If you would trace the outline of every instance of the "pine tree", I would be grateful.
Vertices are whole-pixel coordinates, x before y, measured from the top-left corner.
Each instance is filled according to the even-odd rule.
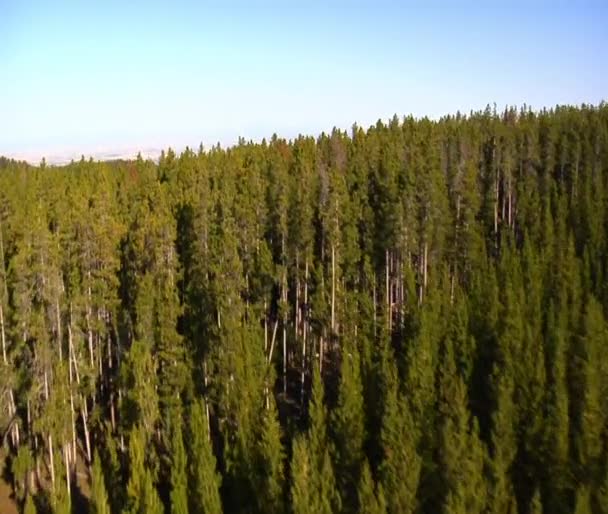
[[[285,478],[284,474],[285,456],[281,440],[281,428],[278,420],[274,398],[269,403],[269,408],[264,412],[259,443],[259,466],[255,471],[259,479],[256,495],[259,511],[269,514],[285,512],[284,498]]]
[[[576,472],[580,484],[588,487],[599,478],[600,466],[600,461],[602,453],[602,433],[606,418],[603,413],[601,403],[602,381],[601,364],[606,355],[605,344],[607,333],[601,307],[595,298],[591,297],[585,310],[582,333],[574,351],[572,384],[575,388],[573,392],[575,436],[574,443],[576,454]],[[589,492],[584,489],[581,498],[588,496]]]
[[[331,424],[333,435],[335,459],[334,457],[336,475],[341,497],[343,509],[348,512],[356,512],[356,487],[360,480],[359,476],[364,457],[363,448],[365,437],[365,425],[362,387],[360,373],[359,355],[356,346],[348,344],[343,344],[340,378],[337,405],[332,413]]]
[[[172,419],[171,456],[171,486],[170,501],[172,514],[188,514],[188,495],[187,458],[182,435],[182,427],[181,416],[175,414]]]
[[[605,466],[604,474],[598,489],[596,493],[595,497],[596,504],[599,508],[598,510],[600,514],[608,514],[608,466]]]
[[[25,503],[23,509],[23,514],[36,514],[37,510],[35,502],[32,495],[28,494],[26,498]]]
[[[91,481],[91,489],[90,510],[91,514],[110,514],[107,490],[106,490],[102,467],[99,455],[97,451],[95,451],[92,470]]]
[[[476,420],[472,419],[468,408],[466,387],[462,379],[456,372],[451,344],[448,340],[444,352],[444,361],[441,376],[442,399],[441,404],[442,417],[439,436],[440,471],[445,492],[442,508],[442,512],[451,514],[482,513],[486,503],[486,489],[483,472],[486,456],[485,447],[479,437],[479,432]]]
[[[513,402],[513,395],[514,385],[508,372],[502,372],[498,369],[494,372],[501,375],[497,378],[496,409],[492,416],[492,425],[489,466],[488,497],[488,513],[511,513],[516,511],[516,500],[514,488],[511,479],[511,469],[517,453],[517,445],[515,425],[515,406]]]
[[[130,477],[127,486],[127,503],[126,512],[129,514],[163,514],[164,510],[155,485],[153,477],[146,458],[147,453],[146,448],[148,440],[145,429],[138,425],[131,431],[129,446]]]
[[[590,499],[590,489],[586,486],[582,485],[577,488],[575,495],[575,501],[573,514],[592,514]]]
[[[374,481],[367,461],[365,461],[362,467],[361,476],[358,487],[358,508],[357,512],[372,514],[384,514],[387,512],[387,508],[381,484],[374,487]]]
[[[298,435],[293,439],[292,457],[291,461],[290,510],[293,514],[314,514],[316,503],[314,486],[310,479],[312,466],[306,437],[302,435]],[[331,512],[331,507],[327,506],[326,512]]]
[[[208,427],[208,422],[204,401],[195,401],[190,408],[189,439],[189,485],[190,511],[205,514],[221,514],[222,506],[219,493],[221,479],[216,470],[216,461],[211,444]]]
[[[386,392],[380,437],[382,454],[378,472],[389,512],[394,514],[401,513],[405,514],[416,512],[417,508],[417,492],[419,484],[422,462],[417,450],[418,433],[407,401],[398,391],[397,372],[393,362],[388,361],[386,372]]]
[[[538,488],[536,488],[530,504],[529,511],[528,509],[529,514],[543,514],[543,507],[540,492]]]
[[[340,498],[330,457],[329,444],[327,436],[327,415],[324,400],[324,388],[318,366],[315,366],[313,372],[312,398],[309,403],[310,428],[305,436],[297,436],[293,446],[291,495],[293,512],[315,512],[323,514],[329,514],[340,510]]]

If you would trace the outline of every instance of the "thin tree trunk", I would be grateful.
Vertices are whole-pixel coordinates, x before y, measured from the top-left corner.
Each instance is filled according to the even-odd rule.
[[[426,291],[428,284],[428,242],[425,242],[424,249],[424,266],[423,283],[425,291]]]
[[[331,293],[331,330],[333,336],[335,333],[335,247],[332,243],[331,250],[331,264],[332,270]]]
[[[71,418],[72,440],[72,448],[73,462],[76,463],[77,449],[76,426],[75,410],[72,387],[70,383],[70,408]]]
[[[83,425],[85,440],[85,445],[87,461],[87,464],[90,464],[92,461],[91,451],[90,436],[88,428],[88,415],[86,407],[86,402],[85,398],[80,398],[83,405],[81,409],[81,416],[83,420]]]
[[[57,297],[55,306],[56,308],[56,321],[57,341],[59,358],[60,362],[63,360],[62,337],[61,314],[60,312],[59,301]]]
[[[308,289],[308,258],[306,258],[305,265],[305,273],[304,296],[304,305],[303,326],[302,349],[302,358],[301,381],[301,402],[304,398],[304,394],[306,361],[307,327]]]
[[[66,486],[68,497],[71,497],[71,480],[70,465],[69,467],[70,461],[68,447],[67,445],[64,445],[63,448],[65,466],[66,478]]]
[[[285,312],[283,314],[283,328],[282,326],[283,334],[283,375],[283,393],[286,394],[287,386],[287,324],[287,316]],[[286,271],[284,271],[283,276],[283,285],[281,294],[283,298],[283,306],[287,305],[287,288]]]
[[[388,250],[385,250],[384,255],[384,292],[386,303],[386,326],[390,335],[391,329],[391,303],[389,289],[390,278],[389,277],[389,254]]]
[[[7,358],[6,347],[6,339],[5,330],[4,317],[2,301],[0,297],[0,337],[2,346],[2,350],[3,364],[6,365],[8,364]]]
[[[52,435],[49,433],[47,437],[48,443],[49,463],[49,467],[51,478],[51,485],[54,491],[55,483],[54,458],[53,455],[53,446]]]
[[[50,432],[47,435],[48,450],[49,456],[49,466],[51,478],[51,484],[54,491],[55,484],[54,460],[53,451],[53,445],[52,436]],[[46,370],[44,372],[44,387],[45,401],[49,401],[49,395],[48,374]]]
[[[19,426],[18,422],[13,424],[12,433],[13,445],[17,448],[20,444],[20,435]],[[17,413],[16,407],[13,390],[12,391],[12,387],[9,391],[9,405],[11,405],[11,409],[12,413]]]
[[[319,366],[320,374],[322,373],[324,356],[324,341],[323,332],[320,337],[319,359]]]

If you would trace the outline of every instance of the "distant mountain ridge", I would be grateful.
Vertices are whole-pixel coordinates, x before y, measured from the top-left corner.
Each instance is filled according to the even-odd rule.
[[[45,155],[38,154],[34,155],[24,152],[4,155],[8,158],[27,162],[33,165],[38,165],[44,159],[48,165],[61,165],[68,164],[72,161],[79,161],[83,156],[85,160],[93,159],[95,161],[107,161],[124,159],[126,160],[135,159],[140,152],[143,159],[150,159],[157,161],[162,151],[162,148],[151,147],[147,148],[137,148],[104,150],[83,152],[71,151],[52,153]]]

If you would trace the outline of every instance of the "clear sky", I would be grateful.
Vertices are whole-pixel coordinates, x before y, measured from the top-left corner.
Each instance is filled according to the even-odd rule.
[[[528,104],[535,108],[563,103],[595,103],[608,98],[608,1],[532,1],[428,2],[296,1],[272,2],[118,1],[108,0],[54,1],[0,0],[0,153],[38,161],[42,155],[89,154],[161,147],[235,142],[237,136],[256,139],[276,133],[289,137],[302,133],[316,134],[336,126],[347,129],[354,121],[364,126],[397,113],[432,116],[481,108],[494,101],[499,106]]]

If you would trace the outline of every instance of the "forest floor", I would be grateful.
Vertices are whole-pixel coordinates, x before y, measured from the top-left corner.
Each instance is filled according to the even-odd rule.
[[[17,506],[11,497],[12,491],[11,485],[7,483],[2,479],[0,479],[0,512],[3,514],[18,514]]]
[[[72,495],[73,511],[78,512],[84,512],[88,511],[88,502],[90,495],[90,489],[88,472],[85,464],[79,459],[77,466],[75,477],[76,482],[73,484]],[[5,473],[5,457],[4,453],[0,448],[0,514],[18,514],[18,508],[12,496],[12,485],[6,481]]]
[[[0,448],[0,514],[18,514],[17,506],[12,497],[12,485],[5,481],[4,477],[5,463],[5,457],[3,452]]]

